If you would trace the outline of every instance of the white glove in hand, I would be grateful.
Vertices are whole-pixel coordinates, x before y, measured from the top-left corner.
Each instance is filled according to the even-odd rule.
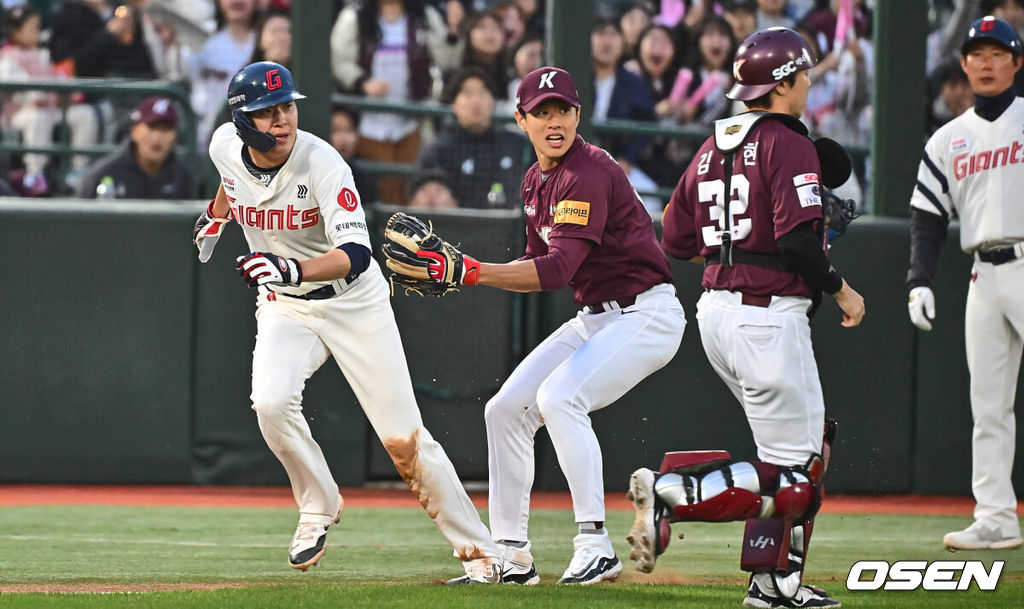
[[[236,268],[249,287],[253,288],[268,284],[282,284],[296,286],[302,282],[302,271],[298,261],[292,258],[287,258],[264,252],[253,252],[245,256],[238,256]]]
[[[212,211],[213,202],[211,201],[210,205],[204,213],[197,219],[193,232],[193,241],[199,251],[199,261],[204,264],[209,260],[220,236],[224,225],[231,220],[231,216],[230,211],[227,218],[218,218],[213,216]]]
[[[919,286],[912,289],[909,294],[908,303],[908,309],[911,320],[915,326],[922,330],[927,331],[932,329],[931,320],[935,319],[935,306],[934,295],[931,289],[925,286]]]

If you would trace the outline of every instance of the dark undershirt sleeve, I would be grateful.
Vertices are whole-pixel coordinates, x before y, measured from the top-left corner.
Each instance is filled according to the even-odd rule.
[[[353,279],[362,273],[368,268],[371,257],[371,251],[361,244],[349,242],[337,247],[348,255],[351,263],[351,267],[349,277]]]
[[[587,240],[561,236],[563,237],[552,237],[548,245],[548,254],[533,258],[538,274],[542,290],[556,290],[565,287],[573,277],[594,244]]]
[[[908,290],[921,286],[930,287],[937,268],[937,262],[941,248],[946,240],[948,223],[940,216],[913,207],[911,211],[911,234],[910,267],[907,275],[906,284]]]
[[[822,239],[814,228],[814,222],[803,222],[787,233],[778,238],[777,245],[782,254],[785,267],[800,276],[813,289],[822,291],[828,294],[834,294],[842,288],[843,278],[832,266],[822,247]]]

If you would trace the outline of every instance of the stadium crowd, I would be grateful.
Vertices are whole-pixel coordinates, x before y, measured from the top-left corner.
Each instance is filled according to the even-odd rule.
[[[396,102],[439,102],[451,105],[453,115],[446,121],[422,120],[396,113],[334,108],[330,139],[347,160],[382,161],[416,166],[414,176],[356,171],[366,200],[431,207],[518,207],[518,182],[533,158],[526,140],[512,125],[495,123],[490,117],[515,112],[514,93],[522,76],[542,63],[546,0],[335,0],[330,42],[330,71],[337,91]],[[780,25],[796,28],[820,55],[804,119],[814,134],[864,146],[871,140],[872,0],[597,0],[591,29],[593,120],[620,119],[709,129],[713,121],[742,110],[724,97],[733,80],[730,67],[739,42],[758,28]],[[149,79],[181,84],[189,93],[201,158],[213,128],[226,119],[224,99],[229,78],[243,65],[264,59],[290,65],[292,47],[291,0],[3,0],[3,43],[0,47],[0,80],[22,80],[85,77]],[[181,143],[181,112],[152,113],[154,99],[131,99],[95,93],[74,94],[64,105],[54,93],[25,90],[2,96],[2,138],[36,148],[65,137],[74,146],[123,142],[123,146],[107,158],[74,155],[57,169],[52,157],[38,152],[0,156],[0,189],[26,197],[70,193],[85,197],[167,197],[171,190],[159,183],[169,175],[186,180],[191,197],[205,197],[202,176],[180,176],[189,170],[176,155],[174,141]],[[958,60],[957,45],[967,24],[980,13],[997,14],[1024,28],[1024,0],[930,0],[935,29],[927,44],[931,91],[929,121],[933,129],[962,111],[971,99]],[[700,141],[676,137],[600,136],[594,138],[616,158],[642,193],[673,186]],[[106,168],[113,166],[136,177],[123,183]],[[663,202],[647,198],[653,212]]]

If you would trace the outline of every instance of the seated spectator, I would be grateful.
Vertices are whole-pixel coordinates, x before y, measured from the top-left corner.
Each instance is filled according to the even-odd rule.
[[[512,115],[515,111],[515,100],[518,87],[524,77],[530,72],[542,66],[543,46],[543,37],[528,32],[512,50],[510,54],[511,67],[510,72],[512,77],[506,89],[506,96],[504,100],[496,100],[496,113]],[[511,125],[518,133],[518,126]]]
[[[411,183],[407,206],[411,207],[429,209],[452,209],[457,208],[458,204],[453,195],[443,174],[438,171],[421,172]]]
[[[521,206],[519,186],[526,169],[528,141],[522,136],[497,127],[493,123],[494,94],[486,74],[477,68],[466,68],[456,74],[445,94],[445,102],[450,103],[456,120],[444,128],[435,142],[421,152],[419,164],[422,171],[442,175],[459,207],[466,208],[496,208],[515,209]]]
[[[119,5],[107,19],[108,10],[106,1],[80,0],[65,3],[55,18],[50,43],[52,61],[56,63],[67,62],[71,75],[82,77],[122,77],[152,79],[156,77],[152,59],[142,35],[141,13],[136,7],[140,4],[139,0]]]
[[[0,80],[9,81],[54,78],[54,73],[47,50],[39,47],[41,16],[36,9],[25,6],[17,6],[3,12],[3,35],[7,40],[0,48]],[[23,144],[30,147],[46,146],[52,143],[53,129],[61,119],[55,94],[29,90],[16,93],[3,101],[3,123],[20,133]],[[18,190],[25,196],[45,196],[49,190],[44,173],[48,160],[46,155],[35,153],[25,153],[24,158],[25,170],[19,174],[10,176]]]
[[[358,158],[357,153],[359,138],[359,126],[361,117],[357,109],[341,106],[337,106],[332,109],[330,140],[332,145],[349,165],[361,200],[371,203],[379,202],[379,197],[376,186],[376,178],[360,168],[354,161]]]
[[[725,9],[723,16],[729,23],[732,29],[733,38],[741,42],[754,33],[757,29],[757,4],[756,0],[727,0],[725,4]]]
[[[119,151],[98,161],[87,170],[80,183],[76,195],[81,198],[128,199],[166,199],[175,200],[195,198],[192,170],[174,152],[178,124],[177,111],[172,100],[160,97],[149,97],[142,101],[132,113],[131,118],[134,123],[128,139]]]
[[[732,28],[723,17],[710,14],[696,26],[693,60],[690,66],[680,69],[668,97],[658,103],[655,111],[661,116],[675,116],[680,123],[696,123],[710,127],[715,120],[731,115],[730,103],[725,94],[732,84],[731,67],[737,44],[732,34]]]
[[[756,30],[760,30],[772,27],[792,27],[794,20],[786,13],[786,0],[757,0],[758,7],[757,22]]]
[[[205,149],[225,102],[229,80],[238,70],[248,64],[255,48],[255,27],[258,16],[254,0],[217,0],[217,30],[191,59],[189,71],[191,80],[191,102],[198,119],[197,140],[200,149]]]
[[[435,86],[433,66],[442,72],[460,65],[463,47],[460,39],[451,37],[450,25],[433,6],[425,5],[424,0],[366,0],[357,8],[348,6],[339,13],[331,33],[331,70],[341,89],[392,102],[413,102],[429,99]],[[396,113],[367,111],[360,123],[359,155],[364,159],[395,163],[410,164],[415,162],[421,143],[420,124],[418,120]],[[407,198],[407,179],[400,176],[380,176],[377,184],[381,202],[401,205]]]
[[[504,100],[510,79],[508,64],[505,59],[504,32],[501,26],[500,14],[490,11],[475,14],[467,20],[467,42],[462,67],[475,67],[483,71],[496,89],[496,97]]]
[[[281,11],[272,11],[263,14],[258,21],[256,28],[256,44],[252,55],[248,63],[254,63],[262,61],[270,61],[284,66],[289,67],[292,51],[292,24],[288,13]]]
[[[545,19],[544,0],[514,0],[521,12],[525,27],[526,32],[542,36],[545,34]]]
[[[648,2],[638,1],[627,6],[621,13],[619,19],[620,30],[623,36],[624,42],[623,58],[628,63],[626,67],[639,73],[639,42],[641,36],[651,24],[652,16]]]
[[[526,26],[522,11],[516,3],[510,0],[503,0],[494,6],[494,11],[501,19],[501,26],[505,36],[504,48],[506,52],[511,51],[519,42],[524,36],[526,32]]]
[[[595,94],[592,118],[597,121],[608,119],[643,121],[655,121],[654,104],[649,89],[642,78],[620,66],[624,44],[617,20],[600,18],[595,20],[591,35],[591,39]],[[644,137],[618,135],[601,138],[600,145],[622,164],[635,165],[639,157],[649,145],[648,139]]]
[[[928,132],[932,133],[947,122],[958,116],[974,105],[974,96],[966,76],[959,61],[950,61],[943,65],[930,77],[932,94],[932,102],[930,106]]]

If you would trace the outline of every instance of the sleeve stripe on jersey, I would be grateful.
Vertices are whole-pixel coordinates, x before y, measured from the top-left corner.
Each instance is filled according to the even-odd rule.
[[[945,222],[949,223],[949,214],[946,210],[940,203],[938,199],[919,179],[916,183],[917,190],[931,202],[939,213]]]
[[[922,159],[931,172],[942,187],[942,191],[944,194],[949,192],[948,182],[946,178],[932,161],[926,152],[925,152]]]

